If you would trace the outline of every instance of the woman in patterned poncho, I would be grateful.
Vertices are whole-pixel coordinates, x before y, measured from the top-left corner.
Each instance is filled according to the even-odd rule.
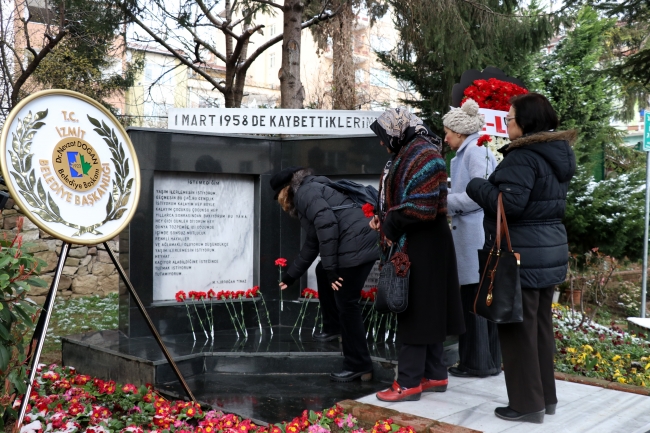
[[[383,251],[387,253],[389,245],[397,242],[408,255],[411,263],[408,308],[398,316],[398,338],[401,342],[397,381],[387,390],[376,395],[379,399],[385,401],[419,400],[422,392],[441,392],[447,389],[447,370],[443,362],[443,343],[448,335],[456,335],[464,332],[464,327],[454,246],[447,220],[447,177],[446,164],[440,153],[441,140],[424,125],[421,119],[403,108],[388,110],[370,126],[391,155],[381,180],[378,215],[371,221],[371,227],[381,232]]]

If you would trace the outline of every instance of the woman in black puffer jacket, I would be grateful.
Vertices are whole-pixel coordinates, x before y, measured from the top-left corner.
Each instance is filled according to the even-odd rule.
[[[323,312],[323,332],[313,335],[316,340],[327,341],[341,334],[344,359],[343,371],[330,374],[331,381],[346,382],[357,379],[370,380],[372,376],[372,364],[366,341],[359,300],[361,291],[368,276],[379,257],[378,236],[369,226],[369,220],[360,207],[351,207],[355,204],[348,196],[328,186],[331,181],[324,176],[313,176],[311,170],[293,167],[284,170],[273,177],[270,182],[283,209],[291,215],[299,218],[301,225],[307,236],[298,257],[288,269],[280,285],[282,290],[302,276],[320,253],[321,260],[316,269],[319,297]],[[331,209],[339,206],[350,206],[339,210]]]
[[[541,423],[545,414],[554,414],[557,401],[554,378],[554,339],[551,308],[553,287],[565,280],[569,255],[566,231],[562,221],[565,213],[567,190],[576,168],[575,156],[570,146],[576,138],[576,131],[556,131],[558,118],[548,100],[542,95],[532,93],[515,98],[507,118],[508,132],[511,142],[504,151],[505,157],[488,179],[475,178],[467,185],[466,194],[484,209],[485,248],[491,248],[496,238],[496,215],[498,194],[503,192],[503,202],[513,250],[521,255],[520,272],[524,318],[522,323],[498,325],[509,402],[509,406],[495,409],[495,415],[503,419]]]

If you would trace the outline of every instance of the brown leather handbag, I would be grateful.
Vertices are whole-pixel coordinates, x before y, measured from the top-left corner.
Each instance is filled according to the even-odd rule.
[[[503,202],[502,193],[498,194],[496,241],[490,250],[484,249],[478,250],[479,258],[479,269],[483,269],[478,291],[474,303],[474,313],[498,324],[519,323],[523,321],[523,312],[520,279],[520,254],[513,252]],[[501,250],[501,240],[505,234],[507,250]]]

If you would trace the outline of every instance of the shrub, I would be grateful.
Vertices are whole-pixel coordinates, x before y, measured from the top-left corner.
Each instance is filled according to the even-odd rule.
[[[10,405],[17,393],[21,394],[25,392],[27,383],[26,370],[29,359],[29,345],[25,345],[34,329],[38,307],[25,299],[31,286],[46,286],[45,282],[36,276],[45,262],[32,256],[26,249],[29,245],[24,244],[20,232],[23,222],[22,216],[18,221],[17,233],[12,239],[8,238],[6,232],[0,242],[0,387],[0,428],[3,428],[7,415],[16,415]]]

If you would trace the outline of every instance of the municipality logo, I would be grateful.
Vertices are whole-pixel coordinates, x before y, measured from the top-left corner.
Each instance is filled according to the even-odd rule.
[[[86,162],[84,156],[75,151],[67,151],[67,157],[70,169],[70,173],[71,177],[76,178],[83,178],[84,175],[88,175],[89,172],[92,167],[92,163]]]
[[[96,151],[91,144],[79,137],[72,136],[63,139],[55,145],[52,157],[53,166],[55,172],[62,183],[75,191],[85,192],[90,190],[97,186],[102,176],[102,164]]]

